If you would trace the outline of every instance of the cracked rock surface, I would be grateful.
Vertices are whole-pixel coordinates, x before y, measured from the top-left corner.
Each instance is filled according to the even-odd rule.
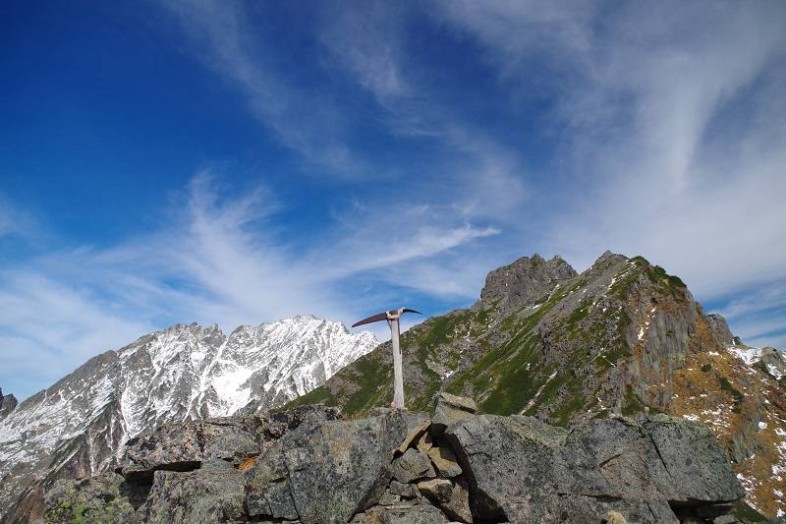
[[[640,423],[622,417],[589,421],[565,430],[527,416],[470,415],[437,437],[429,414],[386,409],[369,418],[343,421],[333,409],[313,406],[257,420],[237,418],[201,425],[183,425],[152,433],[131,446],[123,474],[70,483],[60,482],[47,493],[47,522],[69,522],[80,517],[97,522],[205,522],[404,523],[601,522],[605,521],[645,523],[721,521],[744,492],[708,428],[689,421],[657,416]]]

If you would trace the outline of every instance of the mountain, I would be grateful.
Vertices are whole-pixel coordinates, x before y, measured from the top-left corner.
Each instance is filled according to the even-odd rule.
[[[761,513],[774,516],[786,515],[786,366],[783,353],[769,348],[749,348],[733,335],[720,315],[706,315],[680,279],[640,257],[629,258],[606,252],[585,272],[578,274],[562,258],[525,257],[489,273],[479,299],[472,307],[425,320],[402,335],[406,404],[409,409],[426,411],[439,391],[475,398],[482,412],[501,415],[530,415],[563,428],[610,416],[646,417],[660,412],[707,425],[720,442],[747,494],[746,503]],[[318,402],[340,407],[350,416],[368,415],[375,407],[387,405],[393,394],[390,346],[387,342],[337,373],[323,385],[291,403],[290,407]]]
[[[310,317],[300,316],[254,327],[240,326],[227,336],[217,326],[179,325],[144,336],[120,350],[107,352],[95,357],[51,387],[25,400],[0,419],[0,516],[17,515],[20,522],[27,522],[27,516],[40,510],[44,488],[60,478],[86,477],[110,471],[124,451],[124,444],[143,431],[168,423],[230,415],[243,408],[250,412],[280,405],[318,386],[343,366],[369,351],[379,343],[370,333],[350,334],[342,324]]]
[[[5,418],[15,409],[18,404],[17,400],[13,394],[3,395],[1,387],[0,390],[0,421]]]

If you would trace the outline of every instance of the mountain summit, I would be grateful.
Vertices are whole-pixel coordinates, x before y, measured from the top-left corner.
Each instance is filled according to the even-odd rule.
[[[51,387],[27,399],[11,410],[12,397],[3,397],[0,421],[0,516],[15,503],[23,515],[25,505],[35,506],[41,502],[43,485],[63,477],[86,477],[110,470],[122,454],[126,442],[143,431],[153,429],[166,423],[229,416],[244,407],[251,411],[280,405],[320,385],[342,367],[375,347],[379,342],[369,333],[352,334],[341,324],[306,315],[255,326],[240,326],[227,336],[216,326],[178,325],[144,336],[120,350],[107,352],[95,357]]]
[[[733,336],[721,315],[705,315],[681,279],[640,257],[631,258],[606,252],[587,270],[578,275],[562,258],[524,257],[489,274],[479,299],[472,307],[429,319],[403,335],[405,391],[409,409],[427,410],[438,391],[475,398],[481,411],[500,415],[527,414],[561,427],[612,416],[645,417],[649,414],[663,413],[705,423],[718,437],[748,493],[747,502],[763,513],[775,515],[786,511],[786,412],[783,352],[749,348]],[[293,403],[297,405],[318,402],[339,406],[350,415],[365,415],[392,398],[390,348],[386,343],[342,370],[323,385]]]

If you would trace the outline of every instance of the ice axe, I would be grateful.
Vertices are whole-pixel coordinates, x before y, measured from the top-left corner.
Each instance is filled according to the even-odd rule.
[[[409,308],[398,308],[400,309],[386,311],[371,316],[354,323],[351,327],[356,327],[362,325],[380,321],[386,320],[391,330],[391,339],[393,355],[394,371],[394,394],[393,407],[397,409],[404,409],[404,395],[403,380],[402,357],[399,340],[400,336],[399,318],[404,313],[412,313],[421,314],[420,312]]]

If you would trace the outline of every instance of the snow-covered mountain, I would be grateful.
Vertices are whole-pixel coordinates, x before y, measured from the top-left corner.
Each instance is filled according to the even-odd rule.
[[[263,409],[282,404],[319,386],[341,368],[373,349],[379,342],[369,333],[352,334],[341,324],[306,315],[252,327],[240,326],[227,336],[217,326],[179,325],[144,336],[128,346],[95,357],[51,387],[22,402],[0,422],[0,518],[13,503],[22,504],[41,495],[42,482],[63,476],[84,476],[106,471],[122,453],[124,443],[141,432],[167,422],[227,416],[250,404],[255,409]]]

